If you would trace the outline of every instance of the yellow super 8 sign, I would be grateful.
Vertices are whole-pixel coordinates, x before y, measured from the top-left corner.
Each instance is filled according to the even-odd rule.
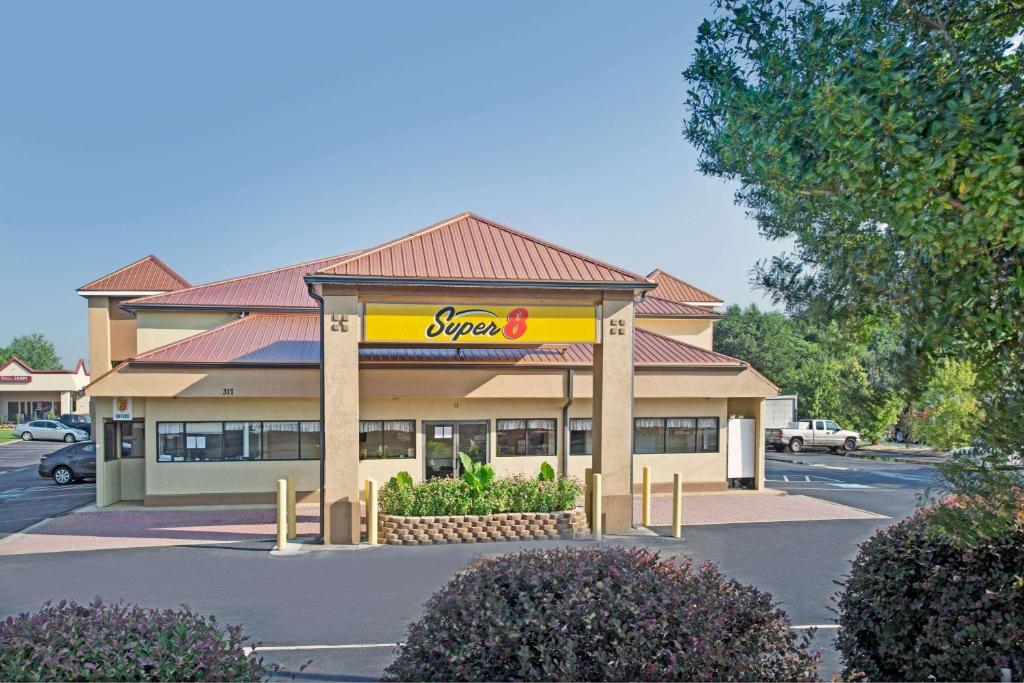
[[[475,344],[488,345],[596,342],[598,332],[595,306],[526,305],[366,303],[364,312],[363,339],[369,342],[399,342],[435,344]]]

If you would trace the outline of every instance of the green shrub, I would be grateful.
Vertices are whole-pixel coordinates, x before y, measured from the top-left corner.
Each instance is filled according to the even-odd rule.
[[[688,559],[675,562],[641,549],[588,547],[523,552],[499,557],[459,574],[429,600],[421,618],[410,627],[400,654],[384,673],[386,681],[468,681],[520,680],[524,681],[813,680],[818,657],[807,652],[806,635],[798,636],[790,627],[788,616],[774,605],[770,595],[728,579],[707,563],[695,569]]]
[[[863,675],[872,680],[1000,680],[1000,668],[1010,668],[1016,681],[1024,674],[1024,530],[1021,526],[974,547],[964,547],[935,532],[931,523],[935,509],[926,509],[905,520],[880,531],[863,543],[838,601],[840,630],[837,639],[847,676]]]
[[[208,680],[257,681],[278,670],[276,665],[264,666],[262,659],[245,652],[246,639],[238,626],[220,626],[214,618],[195,614],[186,607],[181,610],[157,610],[119,603],[108,605],[97,599],[86,607],[73,602],[45,603],[39,611],[6,618],[0,625],[0,681],[77,681],[81,680],[112,681],[191,681]]]
[[[486,488],[476,489],[462,479],[440,478],[417,484],[404,484],[395,476],[382,487],[379,496],[380,509],[386,514],[404,516],[481,515],[509,512],[552,512],[574,509],[583,489],[579,480],[571,477],[560,477],[548,482],[517,475],[512,477],[493,480]]]

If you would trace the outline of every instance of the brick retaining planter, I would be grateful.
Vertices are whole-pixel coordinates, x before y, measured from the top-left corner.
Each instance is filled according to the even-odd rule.
[[[502,513],[490,515],[411,517],[381,515],[380,543],[396,545],[419,545],[457,543],[474,543],[498,541],[551,539],[570,539],[588,531],[584,510],[577,510],[546,513]]]

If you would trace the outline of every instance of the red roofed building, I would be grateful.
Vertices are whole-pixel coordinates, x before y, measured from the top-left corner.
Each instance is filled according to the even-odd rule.
[[[277,478],[295,476],[300,497],[321,503],[324,542],[345,543],[359,540],[359,490],[366,477],[384,481],[403,470],[418,480],[458,473],[460,451],[494,467],[498,475],[535,475],[544,462],[566,475],[581,476],[586,468],[602,473],[607,530],[621,531],[632,527],[632,497],[643,467],[651,467],[656,489],[668,487],[676,472],[690,491],[763,486],[763,439],[758,439],[763,399],[778,389],[742,361],[713,351],[711,331],[721,300],[658,269],[647,278],[468,212],[380,245],[263,272],[192,286],[152,256],[80,288],[90,302],[90,343],[96,378],[89,387],[101,449],[109,456],[98,468],[97,505],[132,499],[158,505],[270,502]]]

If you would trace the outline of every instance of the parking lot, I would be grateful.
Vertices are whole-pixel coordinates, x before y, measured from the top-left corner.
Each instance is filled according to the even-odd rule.
[[[59,486],[51,479],[43,479],[38,475],[37,468],[41,457],[66,446],[64,442],[35,441],[29,442],[15,441],[0,446],[0,540],[45,519],[62,515],[75,508],[95,500],[95,482],[90,482]]]

